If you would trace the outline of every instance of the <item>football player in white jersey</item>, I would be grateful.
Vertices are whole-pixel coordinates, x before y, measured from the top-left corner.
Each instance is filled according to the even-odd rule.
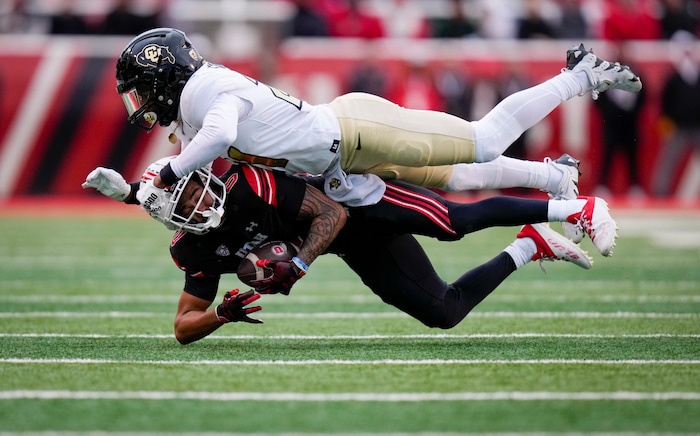
[[[524,132],[542,119],[564,101],[590,92],[595,98],[599,92],[614,88],[638,93],[642,82],[628,67],[604,61],[580,45],[567,51],[567,64],[561,73],[540,84],[507,97],[480,120],[471,122],[442,112],[406,109],[377,96],[361,93],[344,94],[327,104],[313,105],[237,72],[205,61],[183,32],[170,28],[158,28],[143,33],[131,41],[118,59],[116,71],[117,89],[127,108],[130,122],[150,131],[156,124],[175,127],[173,134],[182,139],[182,152],[150,185],[139,190],[140,199],[161,195],[163,188],[219,157],[297,172],[325,175],[325,191],[332,199],[354,206],[373,204],[381,198],[385,188],[383,180],[397,178],[417,185],[458,189],[466,167],[452,164],[494,161]],[[513,163],[501,158],[500,165]]]

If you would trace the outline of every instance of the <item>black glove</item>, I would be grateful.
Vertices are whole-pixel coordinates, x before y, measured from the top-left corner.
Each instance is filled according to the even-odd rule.
[[[297,257],[293,257],[291,260],[285,261],[262,259],[256,261],[257,266],[270,270],[273,274],[270,278],[256,281],[252,284],[258,292],[265,294],[271,294],[280,293],[288,295],[294,283],[304,276],[308,270],[308,266]]]
[[[215,308],[215,312],[220,322],[224,323],[241,321],[251,323],[262,323],[261,320],[248,317],[248,314],[262,310],[261,306],[257,306],[246,308],[245,306],[260,298],[261,294],[256,294],[254,290],[250,290],[242,294],[239,294],[239,288],[226,292],[222,303]]]

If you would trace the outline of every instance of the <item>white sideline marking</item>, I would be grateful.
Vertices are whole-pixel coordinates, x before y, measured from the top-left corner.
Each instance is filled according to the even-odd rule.
[[[700,318],[700,313],[669,313],[647,312],[517,312],[495,311],[497,312],[471,312],[468,316],[472,318],[611,318],[615,319],[632,318],[655,319],[695,319]],[[94,312],[78,312],[58,311],[56,312],[0,312],[0,318],[142,318],[171,317],[175,314],[163,312],[128,312],[116,311]],[[317,312],[315,313],[261,313],[261,318],[290,319],[359,319],[382,318],[410,318],[407,314],[400,312]]]
[[[487,359],[435,359],[413,360],[391,359],[369,360],[348,360],[334,359],[320,360],[316,359],[304,360],[171,360],[129,360],[107,359],[70,359],[0,358],[0,363],[29,364],[131,364],[164,365],[217,365],[290,366],[315,365],[444,365],[509,364],[579,364],[612,365],[691,365],[700,364],[700,360],[637,360],[633,359],[627,360],[597,360],[575,359],[516,359],[512,360],[498,359],[491,360]]]
[[[489,297],[490,301],[546,301],[550,302],[593,301],[607,303],[623,303],[627,302],[646,303],[700,303],[700,295],[561,295],[530,295],[498,294]],[[0,301],[24,303],[48,302],[67,303],[169,303],[178,302],[179,294],[162,295],[0,295]],[[365,304],[372,303],[383,304],[379,298],[374,295],[326,295],[322,296],[300,295],[293,296],[293,300],[264,295],[261,302],[267,305],[272,304],[287,304],[291,302],[298,304],[345,303]],[[547,288],[557,287],[550,282],[534,282],[532,286]],[[698,286],[696,282],[687,282],[684,287],[695,290]],[[607,285],[594,281],[594,286],[590,286],[591,289],[599,289]],[[576,288],[581,289],[582,285],[576,283]],[[673,286],[678,286],[680,282],[673,282]],[[584,285],[589,286],[591,281],[587,281]]]
[[[362,335],[210,335],[202,339],[249,340],[371,340],[379,339],[383,340],[390,339],[489,339],[512,338],[570,338],[623,339],[672,338],[700,338],[700,334],[668,334],[664,333],[652,334],[579,334],[541,333],[495,333],[473,334],[439,334],[415,334],[393,335],[380,334]],[[0,337],[33,338],[75,338],[98,339],[174,339],[173,334],[94,334],[90,333],[84,334],[60,333],[0,333]]]
[[[366,402],[412,402],[435,401],[500,401],[504,400],[527,401],[549,401],[553,400],[596,401],[604,400],[633,401],[700,400],[700,392],[630,392],[626,391],[608,392],[468,392],[442,393],[326,393],[272,392],[268,393],[256,392],[200,392],[192,391],[176,392],[154,391],[86,391],[52,390],[17,390],[15,391],[0,391],[0,400],[31,399],[68,399],[153,400],[194,400],[217,401],[301,401],[312,402],[343,401]]]

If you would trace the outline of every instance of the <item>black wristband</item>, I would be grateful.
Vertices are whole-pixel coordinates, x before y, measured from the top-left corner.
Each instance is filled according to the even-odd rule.
[[[175,174],[171,167],[169,162],[165,167],[163,167],[159,174],[166,187],[167,186],[170,186],[176,183],[179,179]]]
[[[136,192],[137,192],[139,188],[140,182],[133,182],[129,183],[131,189],[129,194],[125,200],[124,199],[124,203],[128,204],[132,204],[136,205],[140,204],[136,197]]]

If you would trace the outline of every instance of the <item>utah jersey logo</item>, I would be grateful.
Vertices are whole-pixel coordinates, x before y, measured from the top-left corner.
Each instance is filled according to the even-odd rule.
[[[175,57],[170,51],[169,47],[156,44],[148,44],[136,55],[136,62],[140,65],[146,67],[158,67],[163,60],[173,64],[176,62]]]
[[[215,251],[215,255],[223,257],[230,256],[230,250],[225,245],[221,244]]]

